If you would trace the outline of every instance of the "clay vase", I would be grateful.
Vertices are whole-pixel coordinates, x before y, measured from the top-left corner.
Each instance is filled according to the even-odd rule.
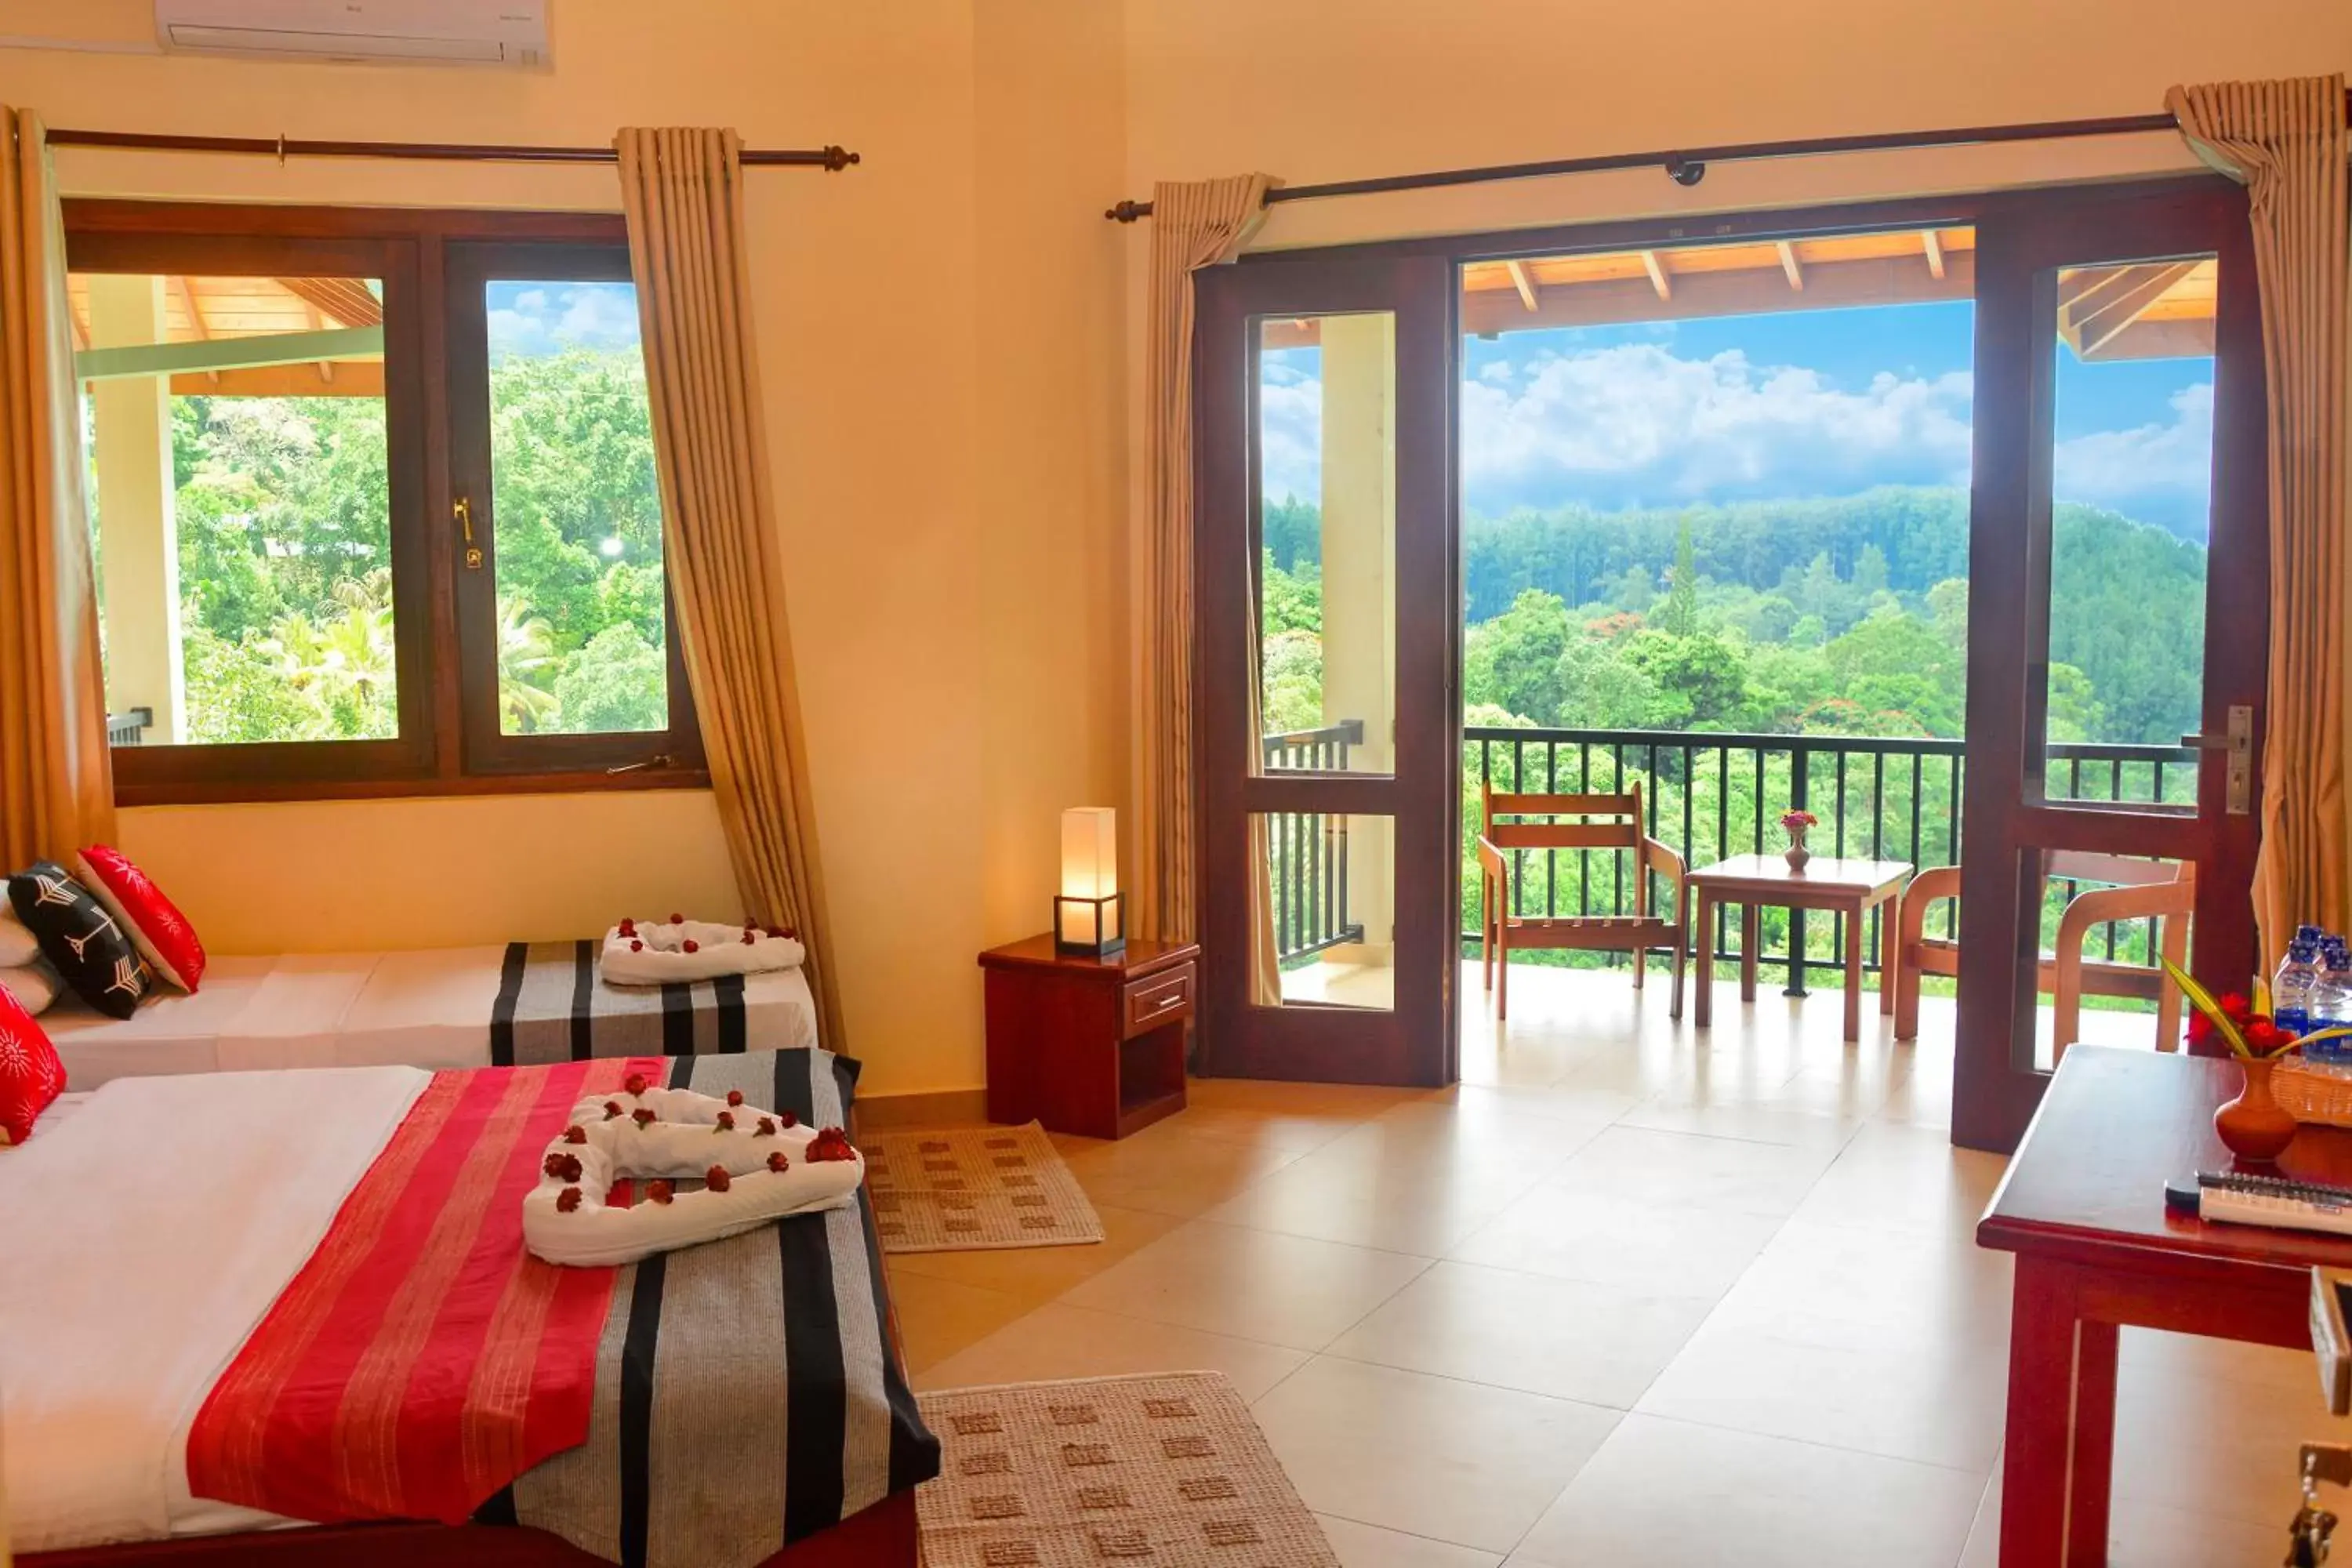
[[[2273,1058],[2241,1059],[2245,1083],[2240,1094],[2216,1110],[2213,1120],[2216,1132],[2231,1152],[2243,1162],[2258,1164],[2272,1163],[2295,1136],[2297,1125],[2293,1116],[2276,1102],[2272,1092]]]
[[[1790,844],[1784,854],[1785,860],[1792,870],[1801,871],[1811,858],[1806,844],[1806,829],[1789,829]]]

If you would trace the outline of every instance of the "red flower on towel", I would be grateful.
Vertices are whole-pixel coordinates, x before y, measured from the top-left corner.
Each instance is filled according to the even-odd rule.
[[[744,1102],[745,1097],[742,1091],[739,1089],[730,1089],[727,1093],[725,1098],[727,1105],[731,1108],[740,1107]]]
[[[770,1153],[767,1162],[767,1167],[771,1172],[782,1173],[789,1169],[789,1162],[787,1157],[782,1151]]]
[[[685,939],[682,946],[685,952],[691,954],[699,952],[698,943],[693,939]]]
[[[574,1145],[584,1144],[587,1141],[587,1136],[583,1127],[575,1124],[567,1127],[563,1135],[563,1140],[566,1143]]]
[[[624,1113],[623,1109],[617,1101],[609,1100],[604,1103],[604,1110],[605,1120],[616,1119]]]
[[[705,1177],[707,1188],[714,1192],[724,1193],[730,1188],[731,1177],[724,1165],[714,1164],[706,1171]]]
[[[683,923],[683,915],[674,911],[668,918],[668,923],[675,925]]]
[[[583,1200],[582,1189],[576,1185],[566,1185],[558,1195],[557,1207],[560,1213],[571,1213],[579,1209]]]
[[[646,1090],[649,1082],[643,1073],[630,1073],[625,1080],[624,1089],[631,1096],[641,1097]]]
[[[751,945],[754,943],[755,938],[751,931],[748,931],[743,933],[741,941],[744,945]]]
[[[641,952],[644,948],[643,941],[631,941],[629,949],[634,952]]]
[[[674,1194],[673,1183],[666,1179],[655,1179],[648,1184],[647,1194],[651,1201],[658,1205],[668,1205],[672,1200]]]
[[[632,1112],[632,1120],[641,1128],[651,1126],[656,1120],[655,1112],[648,1108],[641,1108]]]
[[[782,1123],[784,1128],[789,1129],[798,1126],[798,1121],[795,1113],[790,1110],[785,1110],[780,1113]]]
[[[718,1113],[714,1129],[715,1132],[732,1131],[735,1126],[734,1119],[730,1111],[722,1111]]]
[[[550,1153],[544,1162],[543,1170],[546,1174],[568,1183],[577,1183],[583,1175],[583,1163],[577,1155],[558,1152]]]
[[[772,1118],[763,1116],[758,1119],[754,1131],[753,1136],[772,1136],[776,1131],[776,1121]]]
[[[633,919],[625,917],[621,921],[618,928],[618,934],[625,938],[633,938],[636,936],[635,924]]]
[[[812,1163],[824,1163],[851,1161],[856,1158],[856,1152],[840,1127],[829,1127],[821,1130],[806,1150],[804,1158]]]

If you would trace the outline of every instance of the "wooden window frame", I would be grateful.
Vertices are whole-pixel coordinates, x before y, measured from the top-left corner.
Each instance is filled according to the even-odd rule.
[[[401,735],[394,740],[117,747],[112,752],[118,805],[708,787],[709,779],[683,658],[674,598],[665,605],[671,726],[667,731],[615,735],[504,736],[497,734],[495,666],[478,658],[488,626],[467,629],[468,576],[486,586],[488,574],[466,572],[455,542],[452,503],[461,493],[475,500],[478,536],[489,520],[486,425],[477,425],[476,455],[461,454],[457,420],[487,417],[487,387],[453,387],[452,372],[465,363],[449,284],[464,247],[492,247],[503,257],[604,268],[583,276],[626,279],[625,226],[615,214],[264,205],[77,199],[64,203],[69,271],[167,273],[209,264],[229,273],[380,277],[385,289],[387,468]]]

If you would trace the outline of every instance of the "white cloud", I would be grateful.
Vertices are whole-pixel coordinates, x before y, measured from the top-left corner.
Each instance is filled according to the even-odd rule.
[[[1847,391],[1803,366],[1757,365],[1735,350],[1703,359],[1678,358],[1659,344],[1637,342],[1540,361],[1510,383],[1466,382],[1463,387],[1463,477],[1470,507],[1486,512],[1578,500],[1603,508],[1759,496],[1845,493],[1885,482],[1966,484],[1969,468],[1970,377],[1959,372],[1927,378],[1880,374],[1865,388]]]
[[[1321,449],[1321,382],[1270,362],[1264,368],[1260,387],[1261,479],[1263,494],[1276,500],[1292,498],[1319,504]]]
[[[2161,524],[2189,538],[2202,540],[2207,532],[2212,448],[2213,385],[2200,382],[2179,390],[2168,399],[2172,418],[2126,429],[2095,432],[2057,443],[2054,454],[2053,489],[2058,500],[2089,502]]]
[[[488,341],[494,355],[552,353],[577,347],[607,349],[635,346],[639,340],[639,324],[633,285],[614,282],[585,282],[523,288],[488,311]],[[492,299],[497,301],[499,290],[494,286]]]

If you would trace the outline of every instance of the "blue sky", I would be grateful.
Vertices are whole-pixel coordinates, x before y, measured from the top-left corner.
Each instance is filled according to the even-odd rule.
[[[1880,484],[1968,484],[1974,305],[1955,302],[1510,333],[1465,342],[1462,458],[1465,506],[1479,514],[1580,502],[1599,510],[1852,493]],[[2201,540],[2206,531],[2212,368],[2210,358],[2080,363],[2060,344],[2055,467],[2059,499],[2089,501]],[[1265,489],[1270,497],[1318,495],[1319,350],[1291,348],[1264,355]]]
[[[543,354],[575,348],[635,348],[641,340],[635,286],[626,282],[533,282],[501,280],[486,285],[488,343],[493,358],[511,353]]]

